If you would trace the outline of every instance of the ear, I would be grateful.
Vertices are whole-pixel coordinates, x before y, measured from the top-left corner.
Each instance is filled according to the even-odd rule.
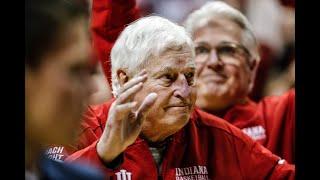
[[[252,92],[251,91],[254,85],[256,75],[259,63],[259,61],[255,59],[253,60],[252,60],[249,66],[250,70],[250,75],[251,73],[249,81],[249,87],[248,92]]]
[[[128,83],[129,77],[125,71],[120,69],[118,70],[117,71],[117,76],[120,86],[123,86],[127,81]]]

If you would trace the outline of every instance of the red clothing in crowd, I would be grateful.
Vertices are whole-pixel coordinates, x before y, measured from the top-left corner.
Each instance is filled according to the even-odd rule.
[[[222,118],[239,128],[248,135],[263,145],[275,154],[285,159],[290,163],[294,163],[295,161],[294,155],[295,143],[295,90],[293,89],[281,96],[273,96],[267,97],[262,100],[258,103],[248,100],[250,101],[246,103],[233,106]]]
[[[158,175],[156,164],[153,158],[147,142],[143,139],[139,138],[123,152],[124,162],[115,169],[110,169],[106,167],[98,156],[96,149],[96,145],[104,129],[110,106],[112,101],[102,105],[90,107],[82,124],[84,130],[81,135],[79,141],[78,146],[81,150],[77,151],[68,157],[67,160],[72,161],[79,160],[86,161],[100,168],[110,177],[116,178],[120,171],[129,173],[132,180],[139,179],[157,179],[159,175],[164,179],[186,179],[190,178],[199,179],[294,179],[295,171],[295,167],[279,160],[281,159],[274,155],[268,150],[258,143],[254,141],[243,133],[237,128],[219,118],[204,112],[198,109],[194,110],[190,119],[187,125],[169,138],[170,140],[161,167],[161,173]]]
[[[111,84],[111,68],[110,53],[115,41],[126,25],[132,22],[140,17],[139,11],[136,5],[135,0],[93,0],[92,4],[91,25],[91,30],[93,43],[93,47],[96,53],[97,57],[101,62],[103,66],[104,73],[108,80],[109,84]]]

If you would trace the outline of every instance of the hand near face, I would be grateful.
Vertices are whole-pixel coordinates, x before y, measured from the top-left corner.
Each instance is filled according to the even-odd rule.
[[[97,145],[97,151],[100,157],[106,162],[110,162],[114,159],[120,154],[130,145],[134,142],[140,133],[142,124],[145,118],[146,114],[155,101],[156,101],[157,95],[156,93],[151,93],[146,96],[139,107],[136,107],[138,103],[132,101],[133,98],[138,91],[141,90],[143,83],[147,78],[147,75],[145,71],[143,71],[122,86],[124,87],[121,88],[117,98],[113,104],[112,104],[108,115],[108,119],[103,133]]]

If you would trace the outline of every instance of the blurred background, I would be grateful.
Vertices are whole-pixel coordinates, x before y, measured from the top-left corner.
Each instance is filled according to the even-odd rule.
[[[225,2],[236,8],[246,15],[253,27],[253,29],[260,45],[260,52],[261,60],[255,81],[255,85],[250,95],[251,99],[258,102],[263,97],[269,95],[280,95],[295,86],[295,0],[222,0]],[[141,16],[154,15],[159,15],[179,24],[182,24],[188,14],[200,7],[209,0],[137,0],[137,4],[141,12]],[[106,87],[106,83],[102,83],[92,98],[92,104],[99,104],[112,97],[110,87]],[[96,76],[97,82],[106,82],[101,69]]]
[[[254,88],[250,96],[253,100],[258,101],[264,96],[269,95],[280,95],[290,88],[294,87],[295,77],[294,66],[295,68],[295,0],[223,0],[227,3],[236,8],[246,15],[252,24],[255,33],[260,44],[260,48],[261,62],[258,71]],[[177,23],[182,24],[188,14],[194,10],[199,8],[209,0],[137,0],[137,4],[141,11],[143,16],[150,15],[150,14],[159,15]]]

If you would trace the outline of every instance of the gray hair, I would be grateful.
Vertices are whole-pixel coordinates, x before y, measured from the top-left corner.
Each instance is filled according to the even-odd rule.
[[[132,76],[138,73],[142,68],[146,66],[150,58],[158,56],[169,48],[172,48],[184,46],[188,46],[194,58],[194,50],[193,43],[191,37],[183,27],[176,24],[164,18],[157,16],[151,16],[147,17],[144,17],[132,23],[126,27],[117,40],[114,45],[111,52],[111,60],[112,82],[112,87],[114,96],[117,97],[120,86],[117,76],[117,70],[122,69]]]
[[[255,60],[259,61],[260,59],[258,48],[258,43],[252,29],[251,25],[248,20],[241,12],[225,3],[221,1],[215,1],[213,2],[208,2],[199,9],[190,14],[185,21],[184,25],[188,32],[193,36],[198,29],[203,27],[207,25],[211,22],[216,21],[214,19],[225,18],[234,22],[240,26],[243,30],[242,44],[247,48]]]

